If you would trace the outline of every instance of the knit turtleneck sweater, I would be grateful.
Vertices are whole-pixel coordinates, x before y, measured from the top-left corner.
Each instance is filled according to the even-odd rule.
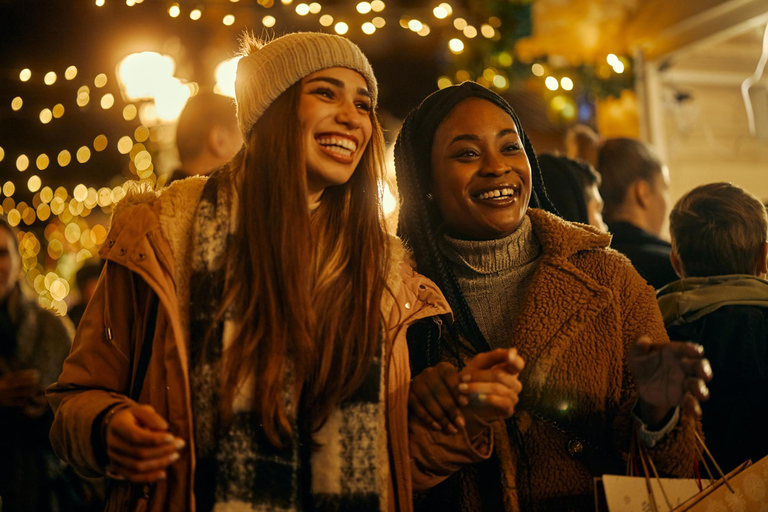
[[[504,238],[492,240],[476,241],[460,240],[445,234],[439,239],[440,250],[448,260],[455,276],[480,330],[492,348],[505,348],[511,345],[510,334],[516,323],[534,273],[539,264],[542,248],[533,231],[531,222],[526,215],[518,228],[511,234]]]

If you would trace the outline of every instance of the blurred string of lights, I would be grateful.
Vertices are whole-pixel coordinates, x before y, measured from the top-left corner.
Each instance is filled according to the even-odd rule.
[[[171,56],[149,51],[127,55],[117,65],[113,73],[99,73],[78,88],[75,97],[52,102],[33,115],[43,124],[56,123],[70,111],[98,105],[104,111],[118,112],[131,127],[128,133],[110,141],[105,134],[96,134],[68,148],[57,148],[33,156],[0,146],[0,167],[16,167],[17,178],[0,182],[0,211],[12,225],[20,227],[19,242],[26,281],[38,292],[41,305],[65,314],[75,271],[82,262],[95,255],[106,237],[106,221],[112,206],[127,193],[119,176],[108,185],[97,188],[79,184],[70,191],[51,182],[56,180],[46,172],[54,162],[61,168],[89,162],[93,152],[116,151],[127,156],[130,173],[139,180],[162,185],[165,176],[156,172],[152,143],[172,143],[174,123],[188,99],[199,91],[198,84],[176,76],[176,63]],[[321,29],[356,39],[370,37],[382,30],[399,30],[414,34],[416,45],[419,38],[439,38],[443,47],[443,72],[435,81],[440,89],[469,79],[501,92],[523,88],[536,91],[546,99],[551,120],[567,124],[590,115],[581,115],[579,103],[588,98],[618,96],[622,90],[634,87],[630,60],[610,53],[600,62],[572,65],[549,55],[525,63],[515,54],[515,42],[531,34],[531,0],[509,0],[505,2],[465,1],[460,9],[449,2],[435,2],[432,8],[391,7],[381,0],[324,6],[319,2],[295,2],[291,0],[201,0],[167,3],[167,16],[194,24],[216,15],[223,26],[232,28],[234,38],[241,29],[234,25],[243,10],[263,9],[262,26],[279,33],[282,25],[288,27],[299,18],[316,20]],[[21,84],[40,81],[48,86],[84,79],[73,64],[62,70],[21,70],[17,78]],[[233,97],[237,58],[223,60],[215,69],[215,92]],[[115,3],[135,8],[145,0],[93,0],[96,9]],[[5,108],[26,114],[24,93],[15,96]],[[13,198],[23,187],[33,194],[31,204]],[[112,76],[119,86],[119,95],[103,90]],[[36,222],[43,223],[42,240],[32,227]],[[91,218],[92,211],[102,213]]]

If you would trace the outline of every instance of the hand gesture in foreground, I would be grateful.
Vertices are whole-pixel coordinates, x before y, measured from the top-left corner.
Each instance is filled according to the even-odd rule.
[[[661,344],[653,344],[648,336],[640,336],[628,350],[628,366],[636,381],[641,416],[646,425],[652,425],[662,420],[671,407],[679,407],[692,414],[700,416],[702,411],[698,402],[708,400],[709,392],[705,383],[712,378],[711,365],[703,356],[703,348],[699,345],[688,342],[673,342]]]
[[[166,477],[165,469],[180,458],[179,452],[185,445],[184,440],[174,436],[169,432],[167,423],[150,405],[138,405],[118,410],[111,418],[107,413],[106,444],[109,462],[107,475],[116,479],[126,479],[132,482],[150,483]]]
[[[451,363],[444,362],[427,369],[412,379],[409,396],[409,411],[425,425],[435,429],[455,433],[465,427],[471,436],[493,421],[509,418],[514,412],[522,386],[518,378],[519,374],[524,369],[525,362],[515,349],[498,349],[479,354],[472,359],[460,373]]]

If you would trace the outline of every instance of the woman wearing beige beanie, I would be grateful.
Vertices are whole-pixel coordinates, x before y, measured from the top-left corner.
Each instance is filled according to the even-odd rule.
[[[449,313],[446,301],[431,281],[411,271],[401,242],[385,235],[378,184],[382,177],[383,137],[374,113],[378,85],[366,57],[348,39],[320,33],[294,33],[262,44],[246,36],[236,82],[237,116],[246,144],[233,161],[210,176],[181,180],[161,192],[133,193],[115,208],[109,237],[100,254],[108,262],[94,298],[85,315],[59,381],[47,393],[57,416],[50,435],[57,453],[84,474],[113,477],[107,510],[249,511],[274,510],[411,510],[411,459],[409,447],[407,405],[410,374],[405,331],[417,320]],[[449,438],[443,462],[466,463],[487,456],[489,440],[458,434]],[[413,467],[429,470],[431,461],[416,461]]]

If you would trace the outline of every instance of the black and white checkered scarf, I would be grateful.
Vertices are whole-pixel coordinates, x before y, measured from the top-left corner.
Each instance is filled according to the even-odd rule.
[[[313,449],[296,434],[292,445],[280,450],[271,445],[258,424],[253,407],[253,396],[241,394],[235,397],[232,422],[224,428],[219,422],[218,389],[222,351],[232,342],[233,327],[229,318],[212,325],[224,293],[226,252],[234,226],[231,213],[236,210],[218,175],[213,175],[205,185],[194,222],[190,301],[190,378],[196,452],[195,493],[199,511],[234,512],[267,511],[382,511],[387,509],[388,466],[384,386],[383,353],[376,357],[362,386],[349,398],[341,402],[320,431],[313,436],[320,448]],[[290,375],[286,375],[286,396],[291,388]],[[213,335],[206,345],[205,338],[211,326]],[[246,382],[241,389],[253,391]],[[299,432],[294,421],[294,432]]]

